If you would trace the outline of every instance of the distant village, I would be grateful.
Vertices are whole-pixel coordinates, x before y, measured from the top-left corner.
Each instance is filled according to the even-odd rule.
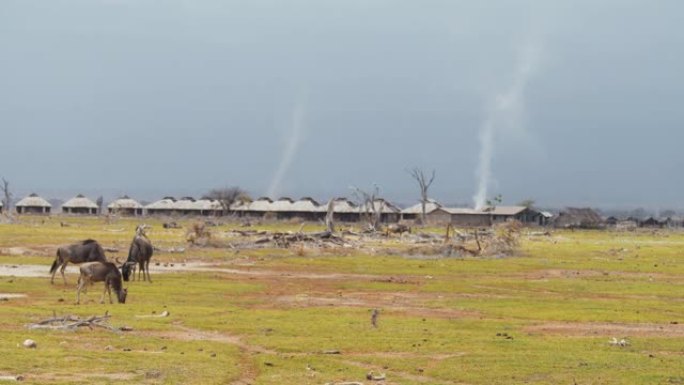
[[[381,197],[360,205],[346,198],[335,198],[330,202],[319,202],[308,196],[297,200],[286,197],[274,200],[265,196],[254,200],[244,199],[229,203],[216,199],[184,197],[180,198],[166,197],[146,205],[126,196],[117,199],[102,207],[89,198],[79,194],[60,205],[61,214],[72,215],[164,216],[175,217],[213,217],[232,216],[236,218],[286,220],[323,221],[330,208],[337,222],[358,222],[374,212],[382,223],[415,222],[423,220],[423,202],[403,209]],[[596,211],[590,208],[567,208],[555,214],[528,206],[516,206],[494,205],[480,209],[445,206],[434,200],[429,200],[425,202],[424,221],[426,225],[442,225],[451,224],[458,227],[485,227],[509,221],[517,221],[528,226],[550,226],[562,228],[609,228],[630,229],[641,227],[658,228],[684,227],[684,221],[678,218],[669,217],[665,218],[603,217]],[[14,206],[16,213],[22,215],[50,215],[56,212],[49,201],[34,193],[18,201]],[[0,201],[0,213],[5,210]]]

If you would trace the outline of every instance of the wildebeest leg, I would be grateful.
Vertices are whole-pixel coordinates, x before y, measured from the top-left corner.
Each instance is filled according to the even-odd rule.
[[[145,270],[147,274],[147,278],[150,283],[152,282],[151,279],[149,271],[149,266],[150,260],[147,260],[145,263]]]
[[[141,261],[140,263],[139,261],[138,279],[139,282],[141,280],[140,275],[142,272],[143,280],[145,280],[144,262],[145,261]]]
[[[109,288],[107,283],[105,280],[104,285],[104,289],[100,302],[100,304],[103,304],[104,302],[105,296],[109,290]],[[110,302],[111,304],[111,292],[109,292],[109,296]]]
[[[81,290],[85,283],[83,279],[83,276],[80,276],[78,280],[77,293],[77,304],[80,304],[80,294]]]
[[[67,266],[68,262],[69,261],[64,261],[60,270],[60,272],[63,278],[64,284],[66,287],[67,283],[65,276],[65,270]]]
[[[109,298],[110,304],[113,304],[111,293],[111,291],[112,287],[110,281],[107,281],[106,284],[108,294]]]

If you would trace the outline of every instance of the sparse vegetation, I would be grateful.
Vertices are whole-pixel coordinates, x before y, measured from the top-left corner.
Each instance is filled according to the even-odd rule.
[[[136,220],[125,217],[109,225],[101,218],[19,218],[18,223],[0,226],[0,264],[2,269],[20,271],[23,265],[40,264],[46,275],[40,278],[0,275],[0,368],[0,376],[23,376],[23,383],[48,384],[100,383],[193,384],[318,384],[351,381],[370,383],[366,376],[384,374],[388,384],[633,384],[676,383],[684,378],[681,347],[684,340],[684,309],[680,303],[684,281],[684,266],[678,257],[684,244],[684,233],[668,231],[653,232],[559,231],[548,235],[511,226],[496,229],[497,235],[517,244],[515,256],[455,257],[412,255],[400,236],[370,238],[360,247],[319,250],[298,244],[290,248],[237,249],[195,246],[181,253],[170,252],[185,245],[185,229],[194,229],[193,222],[178,220],[182,228],[163,228],[161,219],[147,221],[155,248],[154,283],[129,282],[127,304],[99,305],[100,285],[77,306],[74,302],[76,276],[72,270],[68,286],[49,284],[48,272],[56,246],[91,237],[120,252],[107,253],[110,258],[125,255]],[[109,326],[133,330],[116,333],[104,328],[79,328],[75,331],[29,330],[26,326],[54,316],[86,318],[107,313]],[[324,226],[264,222],[250,227],[253,232],[313,232],[325,230]],[[229,243],[244,238],[240,224],[219,224],[211,229],[212,237]],[[445,228],[424,228],[402,236],[436,236],[443,242]],[[22,341],[34,339],[37,349],[24,348]]]

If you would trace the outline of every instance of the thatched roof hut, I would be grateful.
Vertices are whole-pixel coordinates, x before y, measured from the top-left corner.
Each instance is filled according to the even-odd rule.
[[[110,203],[107,207],[110,214],[130,215],[137,216],[143,214],[143,206],[137,201],[131,198],[126,195]]]
[[[18,214],[50,214],[51,209],[52,205],[48,201],[34,193],[24,198],[17,202],[15,206]]]
[[[198,199],[189,196],[183,197],[178,200],[171,196],[167,196],[162,199],[147,205],[145,208],[148,214],[153,215],[202,215],[206,216],[211,215],[220,215],[224,212],[220,201],[206,198]]]
[[[191,206],[193,211],[190,213],[207,216],[209,215],[216,216],[221,215],[225,212],[223,206],[219,200],[211,199],[203,199],[205,198],[194,201]]]
[[[172,197],[168,196],[149,204],[145,206],[145,210],[148,214],[153,215],[157,215],[159,214],[164,215],[168,215],[173,214],[175,208],[175,204],[176,200]]]
[[[62,206],[62,212],[66,214],[77,214],[92,215],[97,214],[98,208],[97,204],[91,200],[87,198],[81,194],[78,195],[64,203]]]

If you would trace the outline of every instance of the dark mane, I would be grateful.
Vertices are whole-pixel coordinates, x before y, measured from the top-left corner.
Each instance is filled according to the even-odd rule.
[[[118,273],[115,279],[111,279],[110,281],[111,287],[116,291],[114,292],[119,293],[122,289],[121,275],[122,274]],[[117,273],[118,272],[118,268],[116,268]]]
[[[92,239],[89,239],[82,241],[81,244],[84,245],[95,243],[97,243],[97,241]]]

